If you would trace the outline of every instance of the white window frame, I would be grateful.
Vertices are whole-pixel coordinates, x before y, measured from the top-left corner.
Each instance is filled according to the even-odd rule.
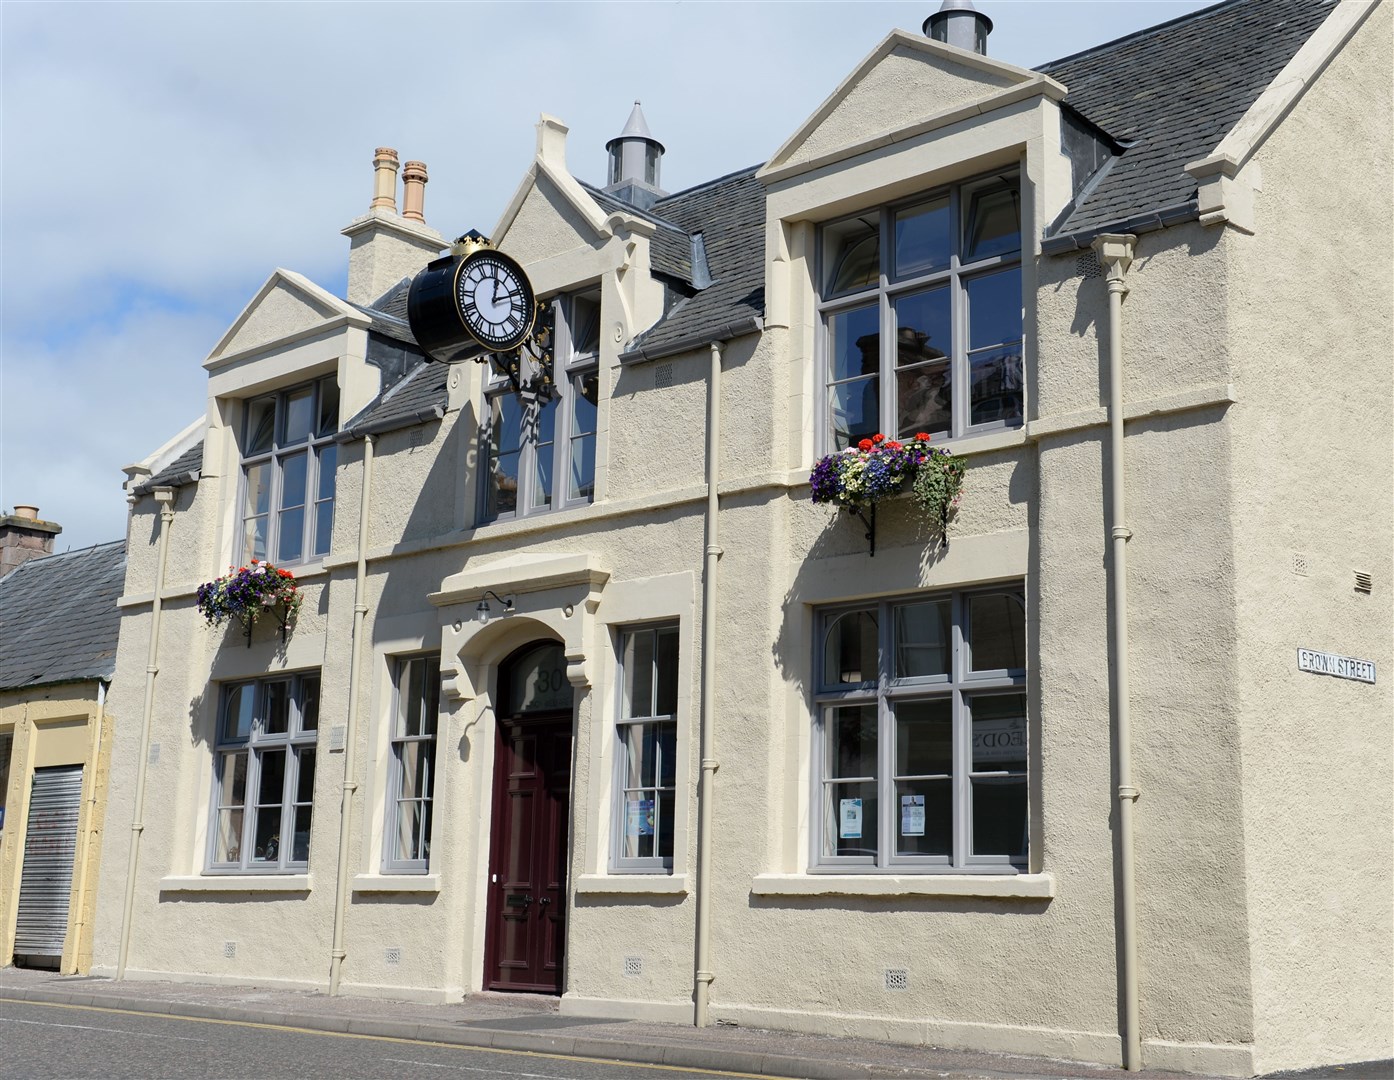
[[[1030,703],[1026,696],[1026,667],[975,672],[971,667],[969,603],[975,596],[1009,595],[1023,606],[1023,656],[1029,640],[1029,620],[1022,583],[1012,582],[963,591],[915,594],[821,607],[815,614],[813,671],[815,682],[811,763],[810,872],[857,873],[1027,873],[1030,858],[1031,794],[1036,782],[1030,771],[1030,745],[1023,746],[1024,772],[972,772],[972,701],[981,696],[1022,695],[1027,733],[1031,732]],[[896,795],[896,703],[948,699],[952,717],[952,844],[950,856],[895,854],[900,805]],[[876,855],[838,855],[825,853],[826,830],[839,824],[826,822],[830,806],[824,788],[836,785],[825,764],[830,738],[828,719],[834,706],[874,705],[877,709],[877,774],[863,781],[876,784],[878,813],[876,822],[862,821],[862,830],[874,829]],[[1025,851],[1019,856],[972,853],[972,780],[1024,778],[1027,802]],[[894,678],[894,611],[899,606],[944,601],[951,603],[948,674]],[[868,609],[876,616],[878,659],[876,676],[854,684],[834,682],[824,670],[825,641],[838,616]]]
[[[678,818],[683,811],[676,798],[681,779],[677,702],[681,697],[681,639],[679,622],[666,621],[633,625],[616,628],[616,711],[612,789],[614,793],[612,819],[610,872],[615,873],[672,874],[673,855],[630,856],[624,855],[629,796],[629,792],[652,792],[656,816],[654,845],[657,851],[659,831],[664,827],[660,793],[671,793],[673,801],[673,820],[668,825],[676,852]],[[655,762],[654,785],[630,784],[626,735],[629,729],[650,725],[672,725],[673,783],[669,786],[662,783],[662,760]],[[626,658],[631,637],[640,633],[655,633],[650,689],[650,715],[626,715]],[[657,713],[656,708],[658,689],[658,633],[672,633],[674,641],[673,661],[674,709],[673,713]]]
[[[318,429],[322,396],[331,385],[338,399],[337,377],[331,375],[246,399],[242,406],[241,438],[239,442],[240,466],[237,511],[237,561],[245,563],[255,558],[280,566],[294,566],[323,559],[331,550],[336,489],[338,406],[334,408],[333,429],[322,435]],[[305,502],[298,507],[302,512],[300,551],[298,557],[281,559],[279,550],[285,513],[297,507],[281,507],[285,462],[302,453],[306,456]],[[310,388],[311,424],[307,438],[294,442],[284,440],[288,398]],[[274,399],[273,437],[270,448],[248,454],[255,404]],[[266,514],[248,513],[249,472],[262,464],[270,466],[271,480]],[[248,542],[248,523],[264,515],[266,519],[266,552],[258,556]],[[328,526],[323,535],[317,526],[320,505],[330,505]],[[327,497],[321,491],[321,472],[328,487]]]
[[[309,801],[297,801],[299,778],[306,753],[314,754],[316,767],[321,683],[318,670],[219,684],[219,704],[213,763],[213,776],[209,835],[205,870],[207,874],[279,874],[304,872],[309,866],[309,834],[313,827],[313,780]],[[260,786],[262,759],[267,752],[286,753],[280,806],[281,823],[276,860],[255,858],[256,817],[259,805],[255,800]],[[228,703],[235,691],[250,686],[255,696],[250,729],[246,735],[228,734]],[[221,811],[239,809],[243,815],[237,859],[217,860]],[[225,802],[222,787],[224,757],[246,754],[245,787],[241,803]],[[288,693],[286,731],[272,733],[264,730],[269,689],[274,686],[284,687]],[[296,809],[304,807],[311,811],[304,859],[295,858],[294,846]],[[313,723],[306,722],[312,712]]]
[[[873,303],[877,305],[880,355],[878,405],[880,429],[888,438],[898,438],[897,385],[896,379],[898,344],[894,307],[896,299],[940,286],[950,290],[951,348],[949,358],[951,381],[951,420],[949,432],[929,432],[940,441],[1023,424],[1026,411],[1024,369],[1025,346],[1024,329],[1021,338],[985,348],[1017,347],[1018,363],[1023,365],[1021,416],[970,424],[971,367],[967,346],[969,324],[967,286],[971,280],[1014,268],[1022,275],[1021,176],[1015,167],[878,206],[823,223],[817,228],[816,273],[818,405],[817,452],[820,456],[838,450],[833,430],[831,357],[829,351],[829,322],[832,317]],[[949,200],[951,249],[948,267],[900,277],[895,276],[895,214],[944,198]],[[1018,199],[1018,250],[965,263],[961,259],[967,227],[966,214],[974,189],[993,187],[1002,182],[1014,183]],[[877,217],[879,224],[879,274],[877,283],[829,295],[826,231],[849,220]]]
[[[598,288],[559,296],[552,300],[554,321],[555,395],[547,404],[527,397],[523,401],[515,510],[498,514],[491,506],[493,480],[495,403],[514,392],[508,379],[486,367],[478,460],[482,464],[479,488],[478,511],[480,523],[517,519],[587,505],[593,502],[598,448],[598,405],[600,294]],[[552,502],[534,507],[538,455],[537,419],[542,409],[555,408],[552,445],[546,449],[551,456]],[[571,443],[587,438],[592,439],[591,492],[570,497]],[[597,382],[596,406],[597,430],[586,432],[576,431],[573,402],[580,394],[583,381],[589,379]],[[573,331],[577,299],[594,305],[597,333],[593,348],[582,351],[574,343]]]
[[[440,655],[432,653],[398,658],[394,664],[393,710],[389,738],[389,776],[386,791],[386,815],[382,867],[384,873],[425,873],[429,871],[431,835],[435,822],[434,813],[435,787],[437,782],[436,765],[440,719]],[[420,857],[403,859],[396,856],[401,816],[401,799],[403,768],[402,753],[407,745],[428,746],[427,781],[423,795],[410,801],[422,802],[425,825],[422,841],[424,852]],[[422,717],[433,716],[430,734],[406,735],[403,730],[408,702],[404,692],[410,687],[412,668],[422,665],[421,698],[416,703]]]

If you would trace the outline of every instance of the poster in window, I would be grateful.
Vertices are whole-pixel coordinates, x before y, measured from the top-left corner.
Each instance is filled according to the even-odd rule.
[[[858,798],[840,799],[840,815],[839,838],[844,839],[860,839],[862,835],[862,799]]]
[[[654,835],[654,801],[650,799],[628,800],[626,808],[626,837],[633,838]]]
[[[907,837],[925,835],[925,796],[921,794],[901,795],[901,835]]]

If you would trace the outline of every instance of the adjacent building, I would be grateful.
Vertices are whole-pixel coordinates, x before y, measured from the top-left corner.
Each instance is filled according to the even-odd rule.
[[[559,993],[562,1012],[757,1025],[1234,1074],[1389,1056],[1391,1021],[1391,550],[1394,538],[1389,4],[1233,0],[1030,71],[986,55],[988,19],[952,1],[918,32],[891,31],[765,163],[671,195],[662,188],[663,147],[636,106],[600,187],[571,175],[563,122],[543,116],[534,160],[490,236],[521,264],[554,319],[555,395],[520,395],[496,365],[428,361],[405,317],[409,279],[448,246],[424,218],[425,166],[394,153],[377,151],[370,211],[351,223],[347,297],[277,269],[208,356],[208,414],[130,475],[131,525],[112,710],[120,710],[92,970],[124,977],[249,982],[444,1001],[479,989]],[[810,498],[813,463],[877,433],[909,440],[923,430],[967,463],[966,492],[943,541],[907,497],[884,502],[867,523]],[[197,586],[254,558],[293,570],[305,599],[291,631],[206,628],[196,609]]]
[[[91,964],[98,864],[103,826],[113,719],[104,706],[114,673],[120,617],[116,604],[125,580],[125,543],[116,542],[56,555],[50,552],[60,526],[37,518],[36,507],[16,507],[16,513],[0,519],[0,549],[26,554],[0,578],[0,965],[17,964],[55,968],[65,973],[85,972]]]

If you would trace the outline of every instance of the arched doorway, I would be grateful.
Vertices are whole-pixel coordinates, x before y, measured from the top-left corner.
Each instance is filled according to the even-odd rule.
[[[485,989],[561,993],[565,939],[567,847],[571,768],[573,689],[567,677],[563,646],[557,641],[535,641],[515,651],[499,665],[485,956]]]

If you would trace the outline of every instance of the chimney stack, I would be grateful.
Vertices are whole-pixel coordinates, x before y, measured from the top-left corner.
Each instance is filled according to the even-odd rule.
[[[374,178],[373,197],[367,214],[355,219],[342,232],[350,241],[347,299],[354,304],[371,305],[383,297],[404,279],[412,277],[445,248],[446,244],[441,235],[425,224],[423,209],[427,171],[424,162],[407,161],[402,169],[403,189],[402,212],[397,210],[396,185],[399,162],[397,150],[379,146],[373,158]]]
[[[63,530],[58,524],[42,520],[38,516],[38,507],[30,505],[15,505],[13,514],[0,516],[0,577],[4,577],[17,567],[28,560],[52,554],[55,536]]]
[[[940,9],[925,20],[922,29],[926,36],[954,47],[987,55],[986,40],[994,25],[990,19],[976,10],[971,0],[943,0]]]
[[[424,224],[424,187],[428,180],[427,170],[424,162],[416,161],[407,161],[403,171],[404,194],[403,199],[403,218]]]

